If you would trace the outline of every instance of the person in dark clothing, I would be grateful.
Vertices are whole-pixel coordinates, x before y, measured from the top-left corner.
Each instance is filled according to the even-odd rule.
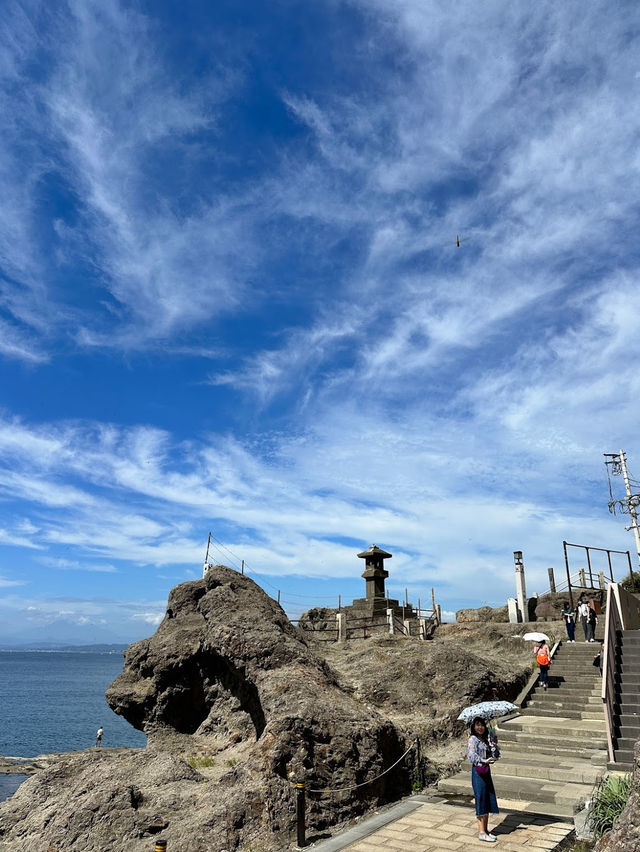
[[[598,622],[597,615],[595,609],[592,604],[588,604],[588,611],[587,621],[588,641],[593,643],[595,640],[595,630]]]
[[[576,612],[567,600],[564,603],[562,614],[564,619],[567,632],[568,640],[571,643],[575,643],[575,626]]]

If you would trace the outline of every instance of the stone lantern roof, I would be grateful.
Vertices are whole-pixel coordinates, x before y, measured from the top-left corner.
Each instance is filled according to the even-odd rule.
[[[383,560],[387,558],[392,558],[392,554],[385,551],[380,548],[376,545],[372,544],[367,550],[357,554],[358,558],[362,558],[367,559],[372,556],[376,556],[381,558]]]

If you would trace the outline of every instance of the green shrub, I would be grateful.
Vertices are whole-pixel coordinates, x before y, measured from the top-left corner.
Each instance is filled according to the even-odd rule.
[[[599,783],[592,799],[589,816],[589,824],[595,836],[600,837],[610,830],[618,819],[626,804],[631,788],[631,774],[617,776],[609,775]]]
[[[215,764],[215,759],[211,757],[207,756],[192,756],[187,758],[187,762],[192,768],[196,769],[209,767],[213,767]]]
[[[633,574],[627,575],[624,580],[621,581],[620,585],[626,590],[632,593],[640,592],[640,574],[636,571],[634,571]]]

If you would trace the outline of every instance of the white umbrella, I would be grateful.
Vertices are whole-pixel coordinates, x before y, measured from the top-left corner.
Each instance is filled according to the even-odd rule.
[[[498,700],[496,701],[484,701],[463,709],[458,718],[459,721],[470,722],[476,717],[480,717],[487,720],[500,717],[518,709],[517,705],[504,700]]]
[[[526,641],[538,641],[536,642],[545,641],[550,641],[548,636],[541,632],[531,632],[526,634],[521,638]]]

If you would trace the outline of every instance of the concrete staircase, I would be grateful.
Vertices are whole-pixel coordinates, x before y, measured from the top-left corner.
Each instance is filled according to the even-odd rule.
[[[608,765],[610,769],[621,771],[633,771],[633,752],[636,741],[640,739],[640,630],[626,630],[619,632],[617,636],[615,660],[616,664],[616,693],[615,712],[613,722],[615,745],[615,763]]]
[[[520,715],[500,723],[498,733],[502,758],[491,768],[499,804],[505,808],[561,817],[571,817],[577,804],[590,797],[594,786],[605,771],[607,756],[606,732],[601,696],[601,679],[599,671],[593,664],[593,658],[601,646],[597,643],[564,643],[557,650],[550,673],[548,691],[536,685]],[[438,790],[453,797],[471,795],[470,767],[468,763],[462,771],[451,778],[440,780]]]

